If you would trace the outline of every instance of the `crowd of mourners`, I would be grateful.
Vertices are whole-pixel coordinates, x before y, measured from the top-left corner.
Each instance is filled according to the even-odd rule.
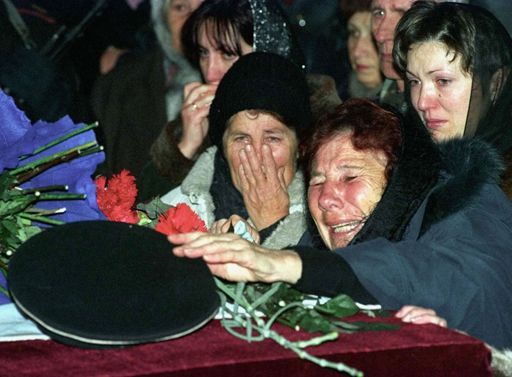
[[[512,39],[505,25],[489,10],[467,2],[395,0],[340,0],[336,14],[342,39],[334,49],[338,66],[322,69],[321,52],[312,47],[325,35],[302,33],[279,0],[150,0],[148,6],[152,30],[144,30],[144,40],[128,49],[110,46],[100,55],[98,76],[87,93],[88,117],[99,122],[98,137],[105,149],[106,160],[96,173],[109,176],[127,168],[137,179],[140,201],[147,202],[157,198],[168,204],[187,203],[205,222],[209,232],[169,235],[169,248],[177,257],[203,258],[212,273],[227,280],[270,283],[282,280],[302,292],[331,297],[344,292],[362,304],[379,304],[404,321],[421,324],[432,323],[466,332],[499,349],[512,347],[512,190]],[[234,225],[241,221],[248,227],[254,242],[233,233]],[[64,90],[72,90],[60,81]]]

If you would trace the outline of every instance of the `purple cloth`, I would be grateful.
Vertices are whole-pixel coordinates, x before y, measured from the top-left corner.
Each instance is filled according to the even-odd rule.
[[[2,291],[0,291],[0,305],[11,303],[11,302],[10,298],[2,293]],[[7,282],[5,277],[2,271],[0,271],[0,286],[5,289],[7,289]]]
[[[67,134],[76,129],[85,126],[81,124],[76,124],[67,116],[54,123],[39,121],[32,125],[21,110],[17,109],[12,98],[0,91],[0,121],[2,125],[0,129],[0,171],[17,168],[45,156],[96,140],[92,130],[75,136],[45,151],[20,162],[18,157],[30,153],[39,147]],[[51,201],[37,203],[37,208],[51,209],[66,208],[66,212],[51,218],[67,222],[85,220],[100,220],[105,218],[97,206],[96,199],[96,186],[91,177],[97,166],[106,157],[102,151],[88,156],[76,158],[68,162],[59,164],[38,175],[22,185],[23,188],[34,188],[51,185],[69,185],[68,193],[79,193],[88,195],[85,200]]]
[[[30,151],[20,148],[13,148],[31,127],[31,124],[23,112],[18,109],[14,103],[13,99],[0,90],[0,168],[0,172],[7,168],[11,168],[16,166],[18,161],[18,154],[20,151],[24,154]],[[23,148],[27,148],[26,144]]]
[[[49,185],[68,184],[70,193],[83,193],[87,195],[86,200],[51,201],[38,203],[36,207],[48,209],[66,207],[66,212],[61,215],[53,216],[53,218],[67,222],[85,220],[100,220],[105,218],[97,206],[96,197],[96,186],[91,177],[95,170],[97,165],[104,160],[104,153],[102,152],[74,159],[69,162],[60,164],[33,178],[21,186],[25,188],[32,188]],[[23,141],[29,145],[42,145],[64,135],[84,124],[75,125],[69,117],[65,117],[52,124],[40,121],[34,124],[31,130],[26,133]],[[24,161],[23,164],[33,161],[45,156],[96,140],[94,131],[87,131],[68,140]]]

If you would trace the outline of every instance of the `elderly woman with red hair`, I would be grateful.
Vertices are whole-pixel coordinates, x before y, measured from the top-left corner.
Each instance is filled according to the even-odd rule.
[[[440,146],[435,145],[422,123],[406,120],[402,122],[399,116],[366,100],[353,99],[347,101],[322,119],[304,145],[302,151],[309,183],[308,204],[317,232],[312,229],[303,238],[301,243],[306,245],[273,250],[250,243],[233,234],[218,235],[193,233],[169,236],[169,240],[176,245],[173,250],[176,255],[204,259],[214,274],[235,281],[288,282],[304,292],[328,296],[345,293],[362,303],[379,303],[385,308],[396,309],[406,304],[428,307],[447,320],[448,326],[462,330],[497,347],[510,347],[512,343],[512,326],[508,314],[512,301],[510,293],[512,262],[510,247],[512,243],[512,204],[498,186],[501,165],[495,153],[487,144],[474,140],[453,140]],[[321,239],[329,251],[318,244]]]

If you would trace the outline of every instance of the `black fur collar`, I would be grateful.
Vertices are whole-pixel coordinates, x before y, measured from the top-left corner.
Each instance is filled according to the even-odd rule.
[[[453,140],[436,145],[431,140],[430,136],[423,126],[410,119],[404,122],[403,131],[404,140],[401,158],[394,170],[382,198],[362,229],[350,243],[353,244],[379,237],[383,237],[391,241],[398,241],[402,239],[405,229],[423,201],[429,196],[421,231],[421,235],[434,224],[468,205],[477,195],[484,183],[499,183],[504,167],[501,157],[491,146],[477,138]]]
[[[443,178],[430,195],[422,227],[422,234],[435,223],[467,206],[473,200],[477,197],[480,190],[485,183],[500,184],[500,176],[504,170],[504,165],[502,159],[496,150],[483,141],[473,137],[473,139],[452,140],[439,145],[442,160]]]
[[[402,239],[404,232],[412,217],[427,195],[437,182],[440,170],[441,162],[439,150],[433,142],[425,127],[417,122],[417,118],[407,118],[402,123],[402,150],[400,158],[392,173],[382,197],[364,226],[350,244],[354,244],[379,237],[383,237],[391,241],[398,241]]]
[[[500,175],[504,170],[502,160],[498,153],[486,143],[476,138],[454,140],[439,144],[434,143],[425,127],[414,118],[409,118],[403,122],[403,145],[400,159],[391,176],[382,198],[361,230],[352,240],[351,245],[379,237],[383,237],[391,241],[400,241],[411,219],[425,199],[429,196],[421,231],[425,232],[435,223],[458,211],[476,198],[484,183],[500,183]],[[311,220],[309,226],[314,241],[320,245],[320,239]]]

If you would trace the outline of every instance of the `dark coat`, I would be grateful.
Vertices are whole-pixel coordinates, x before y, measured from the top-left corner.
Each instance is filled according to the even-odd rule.
[[[98,78],[92,93],[92,107],[100,126],[100,142],[105,146],[106,160],[98,172],[109,175],[118,172],[122,169],[128,169],[138,178],[140,172],[150,159],[149,148],[167,122],[176,117],[180,110],[183,97],[183,88],[186,83],[201,80],[199,75],[182,54],[173,48],[171,30],[167,23],[167,15],[172,2],[159,0],[150,0],[152,27],[158,43],[152,48],[140,53],[125,54],[113,70],[106,75]]]
[[[136,177],[149,159],[149,148],[167,122],[165,99],[166,90],[165,85],[166,80],[163,65],[163,53],[158,47],[144,55],[137,55],[119,65],[112,71],[98,79],[94,86],[92,96],[92,104],[93,110],[99,122],[100,141],[104,146],[106,154],[106,162],[99,168],[100,173],[108,175],[118,173],[122,169],[129,169]]]
[[[432,308],[448,321],[448,326],[462,330],[497,347],[512,347],[512,323],[509,316],[512,303],[512,203],[498,186],[502,163],[496,152],[483,142],[473,139],[451,141],[440,146],[441,160],[420,147],[418,151],[419,158],[411,158],[401,174],[393,173],[383,197],[353,244],[334,252],[297,248],[303,260],[303,274],[297,285],[299,289],[318,294],[332,295],[343,292],[363,300],[373,298],[385,308],[398,309],[405,304],[409,304]],[[438,162],[441,172],[433,185],[426,184],[431,171]],[[418,194],[415,201],[411,195],[415,190]],[[427,187],[426,195],[420,194]]]
[[[512,200],[512,149],[510,149],[506,154],[505,152],[504,160],[506,168],[506,169],[502,176],[501,187],[508,197]]]
[[[168,122],[152,145],[150,149],[151,160],[146,163],[141,172],[138,182],[138,202],[145,202],[159,196],[161,196],[180,185],[195,163],[195,159],[190,159],[184,156],[178,147],[178,144],[181,137],[183,126],[182,127],[181,115],[176,119]],[[198,157],[211,143],[207,137],[197,152]]]

